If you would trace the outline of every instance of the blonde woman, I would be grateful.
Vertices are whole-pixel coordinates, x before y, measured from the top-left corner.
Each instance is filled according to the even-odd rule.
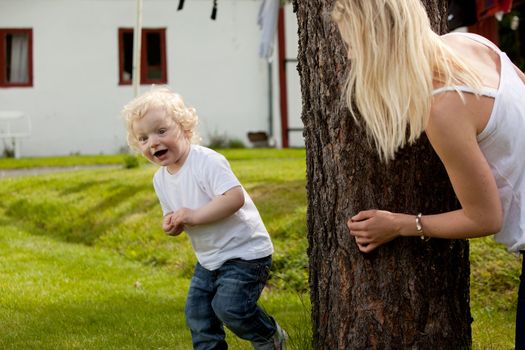
[[[495,234],[496,240],[506,245],[513,252],[525,252],[525,76],[491,41],[473,34],[457,33],[440,36],[432,31],[426,12],[419,0],[337,0],[332,15],[347,46],[350,67],[346,87],[346,99],[352,115],[364,125],[382,160],[386,162],[394,158],[397,150],[414,141],[424,132],[444,165],[461,206],[459,210],[433,215],[396,213],[375,209],[361,211],[348,220],[348,227],[361,251],[367,253],[397,237],[406,236],[419,236],[423,238],[465,239]],[[519,292],[516,332],[516,349],[525,349],[525,284],[522,270]]]

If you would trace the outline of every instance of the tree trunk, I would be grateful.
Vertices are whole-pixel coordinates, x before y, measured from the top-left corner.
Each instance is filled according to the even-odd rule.
[[[346,226],[347,219],[361,210],[375,208],[414,214],[420,213],[429,214],[457,209],[458,204],[443,166],[423,135],[416,145],[404,149],[398,153],[396,160],[387,165],[380,163],[376,154],[367,141],[364,131],[353,122],[341,96],[347,62],[343,45],[336,27],[329,16],[334,0],[294,0],[294,9],[297,14],[299,26],[299,69],[303,101],[302,119],[304,123],[307,154],[308,229],[314,349],[452,349],[471,348],[471,318],[469,306],[469,266],[467,241],[430,239],[427,243],[418,238],[399,238],[369,254],[360,253]],[[423,0],[438,33],[446,29],[446,0]]]

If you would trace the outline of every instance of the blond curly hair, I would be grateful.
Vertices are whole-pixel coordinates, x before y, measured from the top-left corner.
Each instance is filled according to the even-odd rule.
[[[195,130],[198,124],[198,117],[195,109],[191,107],[187,107],[184,102],[182,97],[165,86],[153,86],[151,90],[137,97],[125,105],[121,113],[123,118],[126,122],[127,126],[127,141],[129,146],[136,151],[140,151],[138,139],[134,132],[133,127],[134,122],[144,117],[147,112],[153,109],[161,108],[165,110],[166,116],[174,121],[180,126],[186,137],[191,143],[200,143],[200,138]]]

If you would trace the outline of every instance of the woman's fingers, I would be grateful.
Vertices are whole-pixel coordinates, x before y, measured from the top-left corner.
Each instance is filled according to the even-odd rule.
[[[372,251],[378,247],[378,245],[376,244],[370,244],[362,245],[358,244],[358,248],[361,252],[366,253],[368,253]]]
[[[355,236],[355,241],[359,244],[365,245],[371,243],[372,241],[372,239],[364,236]]]
[[[395,236],[392,225],[391,214],[390,212],[373,209],[359,212],[359,213],[349,219],[346,223],[350,234],[355,237],[356,244],[361,252],[367,253],[372,251],[383,244],[395,238]]]
[[[371,210],[367,210],[361,211],[357,214],[350,218],[351,221],[357,222],[368,219],[376,215],[377,211],[377,209],[369,209]]]
[[[347,226],[350,231],[350,232],[352,235],[356,235],[357,232],[364,231],[366,230],[366,223],[362,222],[358,222],[348,221],[347,224]]]

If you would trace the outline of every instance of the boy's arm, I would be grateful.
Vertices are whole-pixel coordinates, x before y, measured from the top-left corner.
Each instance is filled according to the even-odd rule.
[[[182,208],[172,214],[171,215],[171,225],[174,227],[178,227],[184,225],[196,225],[209,224],[223,219],[232,215],[240,209],[244,204],[245,200],[243,191],[241,186],[237,186],[230,189],[221,195],[217,196],[204,206],[198,209],[193,210],[188,208]]]

